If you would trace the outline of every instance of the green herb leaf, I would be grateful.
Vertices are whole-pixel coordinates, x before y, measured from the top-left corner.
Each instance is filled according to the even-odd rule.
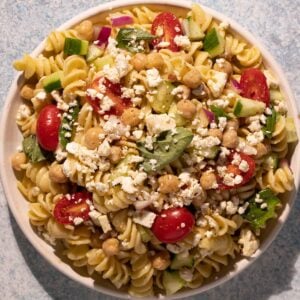
[[[255,197],[249,201],[249,205],[245,215],[245,219],[249,221],[251,225],[252,226],[256,229],[264,228],[266,224],[267,220],[271,219],[276,217],[276,208],[280,202],[280,199],[274,195],[272,191],[269,189],[261,190],[258,194],[261,199],[263,199],[263,203],[267,204],[266,210],[261,208],[261,203],[256,203],[255,201]]]
[[[263,129],[263,132],[266,137],[270,139],[272,136],[273,131],[274,133],[276,123],[277,115],[277,114],[274,108],[272,108],[272,114],[268,116],[266,121],[266,125]]]
[[[79,102],[78,100],[76,105],[74,105],[70,106],[66,116],[63,117],[59,131],[59,140],[62,147],[64,149],[69,142],[71,141],[71,137],[74,123],[77,120],[79,111],[80,109]]]
[[[222,117],[224,117],[228,119],[231,119],[227,113],[221,108],[214,105],[210,106],[211,111],[214,113],[217,118]]]
[[[182,127],[177,127],[175,132],[171,130],[165,131],[160,133],[158,137],[153,139],[153,150],[150,151],[146,148],[144,143],[138,143],[138,149],[144,158],[143,166],[145,171],[148,172],[156,171],[160,170],[170,163],[178,158],[182,154],[185,149],[191,142],[193,138],[192,132],[187,129]]]
[[[31,162],[35,163],[38,162],[46,160],[45,154],[43,152],[38,143],[35,135],[31,135],[23,139],[23,143],[22,141],[23,150],[24,152]]]
[[[138,46],[140,46],[139,42],[143,40],[146,41],[150,41],[157,37],[147,32],[140,29],[130,28],[121,28],[118,33],[116,38],[117,42],[117,47],[121,48],[126,49],[131,52],[141,52],[142,49]]]

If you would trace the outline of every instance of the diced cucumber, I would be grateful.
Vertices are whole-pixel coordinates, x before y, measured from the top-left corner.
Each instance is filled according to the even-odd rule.
[[[284,97],[282,93],[278,90],[270,89],[270,99],[273,104],[276,101],[274,100],[280,101],[284,101]]]
[[[162,282],[165,289],[167,295],[171,295],[175,293],[185,286],[185,281],[180,277],[178,272],[176,271],[171,272],[169,271],[164,271],[163,274]]]
[[[187,123],[187,119],[186,119],[181,115],[178,112],[176,103],[172,103],[168,112],[168,115],[175,119],[176,125],[177,127],[181,127],[186,125]]]
[[[140,231],[141,237],[143,242],[146,243],[150,241],[152,237],[151,232],[149,229],[142,226],[141,225],[137,225],[138,229],[139,233]]]
[[[172,95],[172,91],[174,87],[171,83],[167,81],[163,81],[159,86],[157,89],[157,93],[154,95],[154,99],[150,104],[155,112],[158,113],[167,113],[174,99],[174,95]]]
[[[266,125],[263,129],[264,134],[268,139],[272,138],[272,135],[275,129],[276,122],[277,118],[277,114],[274,108],[272,108],[272,114],[267,117],[266,121]]]
[[[96,71],[101,71],[105,65],[107,65],[112,66],[114,63],[113,57],[109,55],[105,55],[107,56],[101,57],[96,58],[93,62],[94,67],[95,65]]]
[[[278,155],[274,153],[272,154],[271,154],[264,160],[263,164],[263,168],[269,170],[276,170],[278,168],[279,160]]]
[[[101,48],[93,44],[91,44],[88,49],[88,51],[86,57],[87,62],[91,62],[95,60],[96,58],[100,57],[104,53],[104,49]]]
[[[52,92],[54,90],[58,90],[62,88],[61,81],[62,75],[63,77],[63,72],[61,71],[57,71],[59,72],[52,73],[52,74],[45,77],[42,82],[43,84],[44,90],[48,93]]]
[[[216,28],[213,28],[207,33],[204,39],[204,44],[203,46],[204,50],[208,52],[213,58],[223,53],[224,52],[225,44],[223,37],[219,34]]]
[[[264,111],[266,106],[263,102],[250,99],[241,97],[236,101],[234,108],[234,115],[236,115],[238,117],[246,117],[253,116],[258,114],[262,114]]]
[[[82,40],[74,38],[66,38],[65,41],[64,49],[64,53],[68,55],[85,55],[89,52],[88,51],[89,42],[85,40]]]
[[[184,252],[182,253],[176,254],[171,263],[170,268],[173,270],[177,270],[183,267],[193,267],[194,260],[192,255],[186,255],[188,254]]]
[[[198,41],[203,39],[205,35],[202,30],[200,26],[190,17],[188,18],[183,20],[182,24],[183,24],[184,31],[191,41]]]
[[[209,148],[198,149],[198,153],[204,157],[210,159],[214,159],[217,155],[220,149],[220,147],[218,146],[214,146]]]
[[[289,143],[293,143],[298,141],[298,138],[296,129],[294,121],[292,117],[287,117],[286,120],[287,139],[288,144]]]

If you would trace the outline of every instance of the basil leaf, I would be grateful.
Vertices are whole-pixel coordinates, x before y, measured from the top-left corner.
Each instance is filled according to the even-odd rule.
[[[146,41],[150,41],[157,37],[147,32],[140,29],[130,28],[121,28],[118,33],[116,39],[117,43],[117,47],[121,48],[126,49],[131,52],[138,52],[142,51],[142,47],[138,47],[140,46],[139,42],[143,40]]]
[[[68,111],[64,117],[63,117],[59,131],[59,140],[61,145],[64,150],[66,146],[71,140],[71,137],[74,124],[75,121],[77,120],[78,116],[80,110],[79,101],[77,101],[76,105],[74,105],[70,106]]]
[[[23,139],[23,143],[22,141],[23,151],[29,159],[30,161],[34,163],[39,162],[46,160],[46,157],[39,145],[38,143],[35,135],[31,135]]]
[[[249,201],[249,205],[245,215],[244,218],[250,222],[251,226],[255,229],[257,229],[264,228],[266,224],[267,220],[271,219],[276,217],[276,208],[280,202],[280,199],[274,195],[272,191],[270,189],[267,189],[263,190],[258,193],[259,197],[264,201],[262,202],[267,204],[267,207],[264,209],[261,208],[261,203],[256,203],[255,201],[255,197],[253,198]]]
[[[191,142],[193,138],[192,132],[182,127],[177,127],[175,133],[171,130],[165,131],[160,133],[158,137],[153,139],[153,150],[150,151],[146,148],[144,143],[137,143],[138,149],[143,157],[144,157],[144,161],[142,165],[145,171],[149,173],[149,172],[156,171],[160,170],[170,163],[178,158],[182,154],[185,149]]]
[[[272,108],[272,114],[268,116],[266,121],[266,125],[263,129],[263,132],[266,137],[270,139],[272,137],[273,131],[274,133],[277,118],[277,114],[274,108]]]

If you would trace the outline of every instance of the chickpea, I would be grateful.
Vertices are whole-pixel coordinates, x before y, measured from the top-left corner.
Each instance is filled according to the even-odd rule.
[[[216,63],[214,65],[213,69],[217,71],[226,73],[228,75],[228,79],[230,77],[233,71],[232,65],[226,60],[221,58],[222,59],[218,59]]]
[[[195,69],[192,69],[183,76],[183,83],[188,87],[193,89],[198,87],[202,82],[201,77],[201,75],[199,71]]]
[[[270,150],[270,146],[262,143],[258,143],[255,148],[256,148],[257,152],[258,153],[254,156],[258,159],[266,155]]]
[[[205,84],[206,83],[201,83],[197,88],[192,90],[192,95],[196,97],[197,99],[202,100],[208,99],[210,97],[211,93],[209,89]]]
[[[177,176],[169,174],[161,176],[158,180],[159,186],[159,191],[164,194],[177,192],[179,189],[179,184],[180,182]]]
[[[62,165],[58,164],[54,164],[50,166],[49,170],[49,174],[50,180],[56,183],[65,183],[69,180],[68,179],[64,173],[63,170]]]
[[[87,148],[91,150],[95,149],[100,145],[101,139],[99,135],[102,134],[103,134],[103,129],[100,127],[95,127],[88,129],[84,137],[84,142]]]
[[[211,136],[216,137],[220,140],[222,140],[223,135],[221,130],[216,128],[212,128],[214,129],[209,129],[208,131],[208,135]]]
[[[186,100],[190,98],[191,91],[187,86],[183,85],[180,85],[177,87],[181,89],[179,90],[181,90],[179,94],[177,94],[177,96],[180,100],[180,98]]]
[[[147,56],[145,54],[141,53],[137,53],[131,60],[131,63],[133,67],[136,71],[140,71],[144,69],[145,69],[147,62]]]
[[[114,164],[118,163],[121,160],[122,156],[122,151],[120,147],[116,146],[112,146],[111,149],[109,157],[110,162]]]
[[[117,255],[120,251],[120,245],[119,241],[115,238],[110,238],[106,240],[105,240],[102,245],[102,248],[104,252],[107,256],[112,256]]]
[[[200,178],[200,183],[203,189],[206,190],[212,189],[217,182],[217,181],[216,177],[214,173],[210,171],[207,171],[203,173]]]
[[[21,97],[27,100],[31,100],[34,96],[34,87],[32,85],[26,84],[22,87],[22,88],[20,92]]]
[[[25,154],[22,152],[18,153],[16,153],[12,156],[11,161],[12,166],[14,170],[19,171],[23,170],[22,169],[21,166],[26,163],[27,159]]]
[[[239,120],[237,119],[230,119],[232,120],[228,120],[226,125],[226,129],[232,129],[236,131],[238,130],[239,126]]]
[[[182,100],[177,103],[177,109],[180,114],[185,118],[188,119],[192,119],[196,113],[196,107],[194,103],[189,100]]]
[[[238,145],[238,138],[237,131],[232,129],[229,129],[224,132],[222,141],[222,145],[225,147],[232,149],[236,148]]]
[[[163,270],[167,269],[171,262],[170,257],[170,256],[169,252],[165,251],[161,251],[159,252],[153,256],[152,260],[152,264],[153,268],[159,270],[163,271]]]
[[[93,39],[94,33],[93,23],[89,20],[86,20],[82,22],[76,27],[76,30],[82,39],[84,39],[90,41]]]
[[[153,52],[153,53],[148,54],[147,59],[146,68],[148,69],[155,68],[159,70],[162,70],[164,66],[164,61],[162,56],[161,55],[161,54]]]
[[[125,110],[121,116],[121,121],[126,125],[130,125],[128,126],[134,127],[138,125],[141,121],[140,115],[141,111],[139,109],[135,108],[130,108]]]

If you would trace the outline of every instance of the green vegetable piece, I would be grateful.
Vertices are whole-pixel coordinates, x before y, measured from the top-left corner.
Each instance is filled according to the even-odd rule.
[[[97,46],[93,44],[92,44],[90,45],[89,46],[88,51],[86,57],[87,62],[89,63],[93,61],[97,58],[101,56],[102,56],[103,52],[104,54],[104,49]]]
[[[85,55],[88,53],[89,43],[87,40],[82,40],[74,38],[66,38],[65,41],[64,49],[64,53],[68,55]]]
[[[184,252],[182,253],[176,254],[171,263],[170,268],[173,270],[177,270],[183,267],[187,267],[191,268],[193,267],[194,259],[192,255],[186,255],[186,253]]]
[[[148,150],[143,143],[137,143],[138,149],[144,158],[143,166],[145,171],[149,173],[153,171],[157,171],[160,170],[173,161],[180,157],[183,152],[187,146],[192,142],[193,136],[192,132],[185,128],[181,127],[177,127],[176,130],[171,130],[165,131],[160,133],[158,137],[153,140],[153,150]]]
[[[137,226],[138,230],[141,235],[141,238],[144,243],[146,243],[150,241],[152,237],[152,235],[151,230],[142,226],[137,224]]]
[[[37,139],[35,135],[31,135],[23,139],[22,145],[23,147],[23,152],[24,152],[31,162],[35,163],[40,162],[46,160],[45,154],[44,154],[37,141]]]
[[[279,160],[278,155],[275,153],[273,153],[271,154],[265,158],[263,164],[263,168],[267,170],[276,170],[278,168]]]
[[[79,101],[76,101],[76,104],[72,105],[73,106],[70,105],[69,109],[66,114],[67,115],[63,117],[59,131],[59,140],[61,145],[64,150],[66,146],[71,140],[74,123],[78,118],[78,115],[80,110]]]
[[[296,129],[294,121],[292,117],[287,117],[286,120],[287,138],[287,142],[290,143],[294,143],[298,141],[298,138]]]
[[[171,83],[167,81],[163,81],[157,88],[157,92],[154,97],[154,101],[150,103],[153,109],[156,113],[167,113],[174,99],[174,95],[172,95],[172,91],[174,87]]]
[[[267,208],[266,209],[262,209],[261,207],[261,203],[256,203],[255,201],[255,197],[249,201],[249,205],[245,215],[245,219],[249,221],[252,227],[257,230],[257,229],[264,228],[266,224],[267,220],[271,219],[276,217],[276,211],[275,213],[276,208],[280,202],[280,199],[274,195],[272,191],[270,189],[261,190],[258,194],[261,199],[263,199],[263,202],[267,204]]]
[[[208,52],[212,57],[215,57],[223,53],[224,51],[224,47],[225,45],[224,40],[220,35],[216,29],[217,28],[212,28],[207,34],[204,39],[204,43],[203,46],[204,50]]]
[[[184,31],[191,41],[198,41],[203,39],[205,35],[202,30],[200,25],[195,22],[191,17],[187,17],[189,18],[183,20],[182,23],[184,30]]]
[[[45,77],[42,82],[44,89],[47,93],[51,93],[54,90],[58,90],[62,88],[61,79],[63,75],[63,73],[62,71],[58,71],[54,73]]]
[[[211,111],[214,113],[217,118],[222,117],[224,117],[228,119],[231,119],[227,113],[221,108],[217,106],[213,105],[211,106],[210,107]]]
[[[206,158],[210,159],[214,159],[217,155],[220,149],[220,147],[218,146],[212,146],[214,147],[206,148],[196,149],[198,150],[198,154],[199,154]]]
[[[177,271],[164,271],[163,274],[162,282],[165,289],[167,295],[171,295],[175,293],[179,290],[185,286],[185,281],[179,276],[179,272]]]
[[[242,97],[240,97],[236,102],[234,108],[234,112],[232,113],[238,117],[248,117],[253,116],[258,114],[262,114],[264,111],[266,106],[263,102],[255,100]]]
[[[284,97],[282,93],[278,90],[270,89],[270,97],[271,103],[273,103],[277,100],[278,101],[284,101]]]
[[[186,125],[187,123],[187,119],[184,118],[178,111],[176,103],[173,102],[170,107],[169,112],[168,110],[168,115],[173,117],[172,118],[175,120],[176,124],[176,126],[181,127]]]
[[[270,139],[272,137],[272,133],[273,133],[275,128],[277,116],[277,114],[274,108],[272,108],[272,114],[268,116],[266,121],[266,125],[263,129],[263,132],[266,137]]]
[[[139,52],[143,51],[143,47],[140,47],[140,41],[150,41],[157,37],[145,31],[140,29],[130,28],[121,28],[118,33],[116,39],[117,43],[117,47],[121,48],[126,49],[131,52]]]

